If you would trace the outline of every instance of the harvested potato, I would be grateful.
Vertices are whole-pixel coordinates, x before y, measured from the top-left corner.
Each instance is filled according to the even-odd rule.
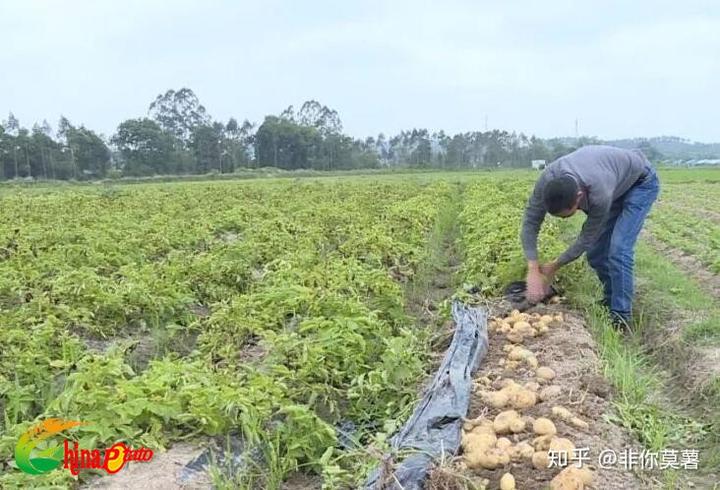
[[[493,421],[488,419],[482,418],[482,421],[474,426],[471,433],[479,434],[483,434],[483,433],[487,434],[496,435],[493,426]]]
[[[534,330],[531,324],[526,321],[519,321],[514,323],[512,330],[514,332],[529,336],[533,334]]]
[[[467,466],[469,469],[482,468],[492,470],[496,468],[500,465],[500,460],[497,454],[479,451],[464,454],[464,459]]]
[[[553,406],[551,410],[553,415],[564,421],[569,423],[574,416],[569,410],[564,407],[560,406]]]
[[[514,348],[515,350],[516,346],[512,344],[505,344],[503,347],[503,351],[506,352],[511,352]]]
[[[547,381],[554,379],[556,375],[554,370],[546,366],[540,366],[536,371],[536,375],[538,380]]]
[[[533,424],[533,432],[539,435],[555,435],[557,432],[555,425],[551,420],[547,418],[542,417],[535,420]]]
[[[530,408],[536,405],[537,401],[537,397],[536,393],[530,390],[524,388],[520,388],[513,393],[510,397],[510,404],[514,407],[512,408],[521,409]]]
[[[577,417],[572,417],[570,421],[570,424],[580,429],[587,430],[589,429],[589,424],[583,420]]]
[[[537,368],[539,364],[537,359],[534,355],[525,359],[526,364],[531,368],[535,369]]]
[[[549,459],[547,451],[538,451],[533,454],[532,459],[532,463],[535,468],[539,470],[543,469],[547,469],[549,466]]]
[[[560,473],[564,473],[578,477],[582,481],[584,485],[589,485],[593,482],[594,476],[593,472],[589,468],[585,467],[570,466],[566,468]]]
[[[514,476],[510,473],[505,473],[500,480],[500,490],[515,490],[516,486]]]
[[[524,421],[515,410],[508,410],[498,414],[493,421],[493,427],[497,434],[505,434],[509,432],[520,432],[524,429],[525,423]]]
[[[566,468],[553,478],[550,484],[551,490],[583,490],[586,485],[590,485],[592,483],[593,475],[589,469],[571,466]]]
[[[540,317],[540,321],[546,324],[548,324],[554,320],[553,316],[545,314]]]
[[[527,441],[523,441],[515,445],[515,452],[516,456],[520,458],[531,459],[535,451],[533,447]]]
[[[562,388],[557,385],[550,385],[540,390],[539,395],[540,400],[546,401],[555,397],[559,396],[562,392]]]
[[[554,436],[549,434],[547,435],[539,436],[533,439],[532,444],[535,451],[547,451],[550,447],[551,442]]]
[[[575,449],[573,442],[568,439],[564,438],[555,437],[551,440],[549,450],[557,454],[565,453],[569,461],[572,457]]]
[[[487,391],[481,392],[481,397],[483,401],[494,408],[503,408],[508,404],[510,396],[506,391]]]
[[[464,451],[468,452],[481,451],[485,451],[493,447],[497,439],[495,435],[484,433],[480,434],[474,433],[470,433],[465,435],[462,441],[462,446]]]
[[[530,357],[534,354],[529,350],[520,346],[516,346],[512,348],[508,354],[508,359],[513,360],[524,360]]]
[[[522,419],[518,418],[511,421],[509,425],[509,428],[512,433],[519,433],[525,430],[526,422]]]
[[[495,446],[499,449],[507,451],[507,449],[511,447],[512,446],[512,442],[510,439],[503,437],[497,439]]]

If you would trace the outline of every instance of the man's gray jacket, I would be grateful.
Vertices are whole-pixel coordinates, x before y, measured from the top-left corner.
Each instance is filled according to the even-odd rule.
[[[587,218],[577,239],[557,260],[561,266],[576,259],[591,247],[602,232],[613,202],[627,192],[647,171],[651,165],[645,156],[638,150],[627,150],[608,146],[592,145],[583,147],[551,163],[543,172],[539,178],[527,205],[523,222],[521,238],[525,255],[528,260],[538,260],[537,238],[547,211],[544,205],[543,194],[547,182],[561,176],[570,176],[576,181],[583,192],[579,208],[587,214]]]

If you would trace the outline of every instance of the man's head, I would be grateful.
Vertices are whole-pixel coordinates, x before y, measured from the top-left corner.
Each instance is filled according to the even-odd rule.
[[[552,215],[565,218],[571,216],[577,211],[582,194],[582,191],[575,180],[569,176],[562,176],[549,181],[544,188],[543,199],[546,210]]]

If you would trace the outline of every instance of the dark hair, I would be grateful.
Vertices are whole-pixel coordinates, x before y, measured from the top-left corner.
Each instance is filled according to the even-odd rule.
[[[546,185],[543,192],[543,199],[546,209],[550,214],[555,215],[561,212],[572,208],[575,203],[579,189],[577,182],[571,176],[563,176],[550,180]]]

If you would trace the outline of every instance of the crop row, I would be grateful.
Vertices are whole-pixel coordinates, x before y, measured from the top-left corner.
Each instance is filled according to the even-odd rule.
[[[520,234],[524,209],[532,188],[532,182],[526,179],[488,178],[468,184],[465,194],[465,205],[460,215],[461,229],[461,238],[466,257],[464,262],[463,277],[467,283],[479,287],[484,293],[497,294],[505,284],[524,279],[525,265],[524,256],[520,240]],[[565,245],[561,238],[561,227],[558,220],[547,218],[544,223],[538,243],[541,260],[552,260],[563,250]]]
[[[0,441],[0,460],[10,460],[16,437],[37,417],[59,416],[87,421],[76,433],[85,448],[121,440],[157,448],[179,438],[240,432],[249,446],[263,449],[262,485],[272,486],[296,468],[325,474],[326,484],[349,475],[336,462],[336,423],[347,418],[361,426],[394,419],[416,396],[416,381],[423,371],[423,340],[404,311],[402,279],[411,277],[424,256],[426,237],[452,190],[446,182],[424,185],[412,182],[351,182],[320,182],[176,184],[4,195],[0,218],[6,225],[0,231],[0,406],[5,414]],[[68,472],[55,472],[45,477],[31,477],[33,484],[66,484]],[[0,476],[0,484],[23,486],[32,483],[16,470]]]
[[[720,273],[720,224],[709,219],[704,219],[695,213],[669,205],[661,205],[650,214],[648,229],[654,237],[677,249],[694,256],[714,272]]]

